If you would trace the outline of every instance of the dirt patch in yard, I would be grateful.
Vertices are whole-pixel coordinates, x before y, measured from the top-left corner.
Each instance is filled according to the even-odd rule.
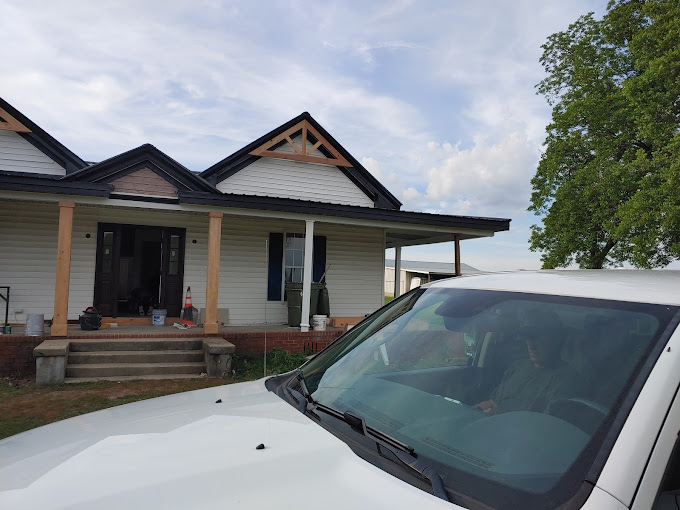
[[[195,379],[145,380],[119,382],[111,381],[51,386],[36,387],[33,381],[5,378],[0,381],[0,439],[39,426],[81,414],[140,400],[231,383],[231,379],[205,378]]]
[[[166,395],[232,383],[258,379],[264,377],[264,356],[237,356],[233,357],[231,377],[226,379],[212,378],[125,381],[121,382],[105,381],[37,387],[32,380],[5,378],[0,379],[0,439],[46,424],[78,415],[132,402]],[[307,358],[307,353],[291,353],[276,348],[267,354],[266,370],[267,376],[288,372],[304,363]]]

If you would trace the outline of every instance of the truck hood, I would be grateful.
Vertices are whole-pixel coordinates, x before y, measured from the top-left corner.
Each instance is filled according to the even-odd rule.
[[[81,509],[224,509],[238,505],[243,508],[289,508],[321,503],[327,508],[457,508],[386,473],[355,455],[348,446],[265,388],[263,380],[253,382],[228,385],[168,396],[107,409],[44,426],[0,441],[0,508]]]

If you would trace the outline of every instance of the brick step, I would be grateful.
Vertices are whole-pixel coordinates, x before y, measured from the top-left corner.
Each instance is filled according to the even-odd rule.
[[[91,352],[114,351],[141,351],[180,350],[184,351],[191,350],[202,350],[203,338],[188,338],[168,338],[146,339],[133,338],[125,339],[73,339],[69,340],[69,352]]]
[[[66,378],[72,378],[93,377],[97,378],[104,377],[135,376],[157,375],[180,374],[193,374],[197,376],[206,372],[206,365],[202,362],[179,362],[175,363],[109,363],[73,365],[67,364],[66,369]]]
[[[160,350],[146,351],[131,350],[127,351],[79,352],[69,352],[67,359],[68,365],[87,364],[122,363],[158,363],[181,362],[204,362],[204,357],[203,350],[195,350],[170,350],[164,351]]]

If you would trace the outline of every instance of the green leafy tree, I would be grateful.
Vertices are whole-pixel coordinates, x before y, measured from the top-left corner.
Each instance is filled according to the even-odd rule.
[[[678,189],[679,153],[677,110],[680,106],[679,54],[680,10],[677,0],[627,0],[610,3],[608,11],[602,20],[595,20],[592,14],[582,16],[565,31],[553,34],[543,46],[541,61],[548,76],[536,86],[553,108],[551,124],[547,127],[546,148],[532,182],[533,190],[530,210],[543,217],[543,225],[532,225],[531,250],[542,252],[543,268],[564,267],[575,263],[586,269],[620,265],[626,260],[640,267],[663,266],[680,255],[680,198]]]

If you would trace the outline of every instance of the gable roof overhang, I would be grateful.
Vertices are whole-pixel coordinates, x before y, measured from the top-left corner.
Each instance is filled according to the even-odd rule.
[[[112,185],[103,183],[77,182],[69,182],[57,176],[45,176],[33,174],[24,174],[13,172],[0,172],[0,190],[15,191],[46,194],[83,196],[104,197],[109,197],[112,190]]]
[[[11,129],[46,155],[65,169],[67,175],[75,172],[87,166],[87,163],[28,118],[0,97],[0,118],[3,111],[23,126],[24,129]]]
[[[350,222],[363,225],[384,228],[386,233],[386,247],[409,246],[453,241],[456,234],[461,239],[467,239],[491,236],[496,232],[509,230],[510,219],[446,215],[314,202],[284,198],[229,194],[209,194],[186,191],[179,191],[179,204],[201,205],[220,210],[225,210],[260,211],[294,214],[309,217],[313,217],[335,223]]]
[[[346,176],[373,201],[376,208],[398,210],[403,204],[393,195],[306,111],[252,142],[236,152],[212,166],[199,175],[214,185],[238,172],[263,156],[258,154],[262,154],[261,148],[276,140],[294,127],[300,125],[301,131],[305,122],[330,144],[337,154],[329,154],[326,164],[336,162],[339,170]],[[284,159],[291,156],[281,155]],[[297,156],[299,160],[304,157]]]
[[[146,144],[98,163],[66,176],[62,180],[75,182],[109,183],[116,179],[145,168],[149,169],[169,182],[180,190],[207,193],[220,193],[216,188],[194,173],[152,145]]]

